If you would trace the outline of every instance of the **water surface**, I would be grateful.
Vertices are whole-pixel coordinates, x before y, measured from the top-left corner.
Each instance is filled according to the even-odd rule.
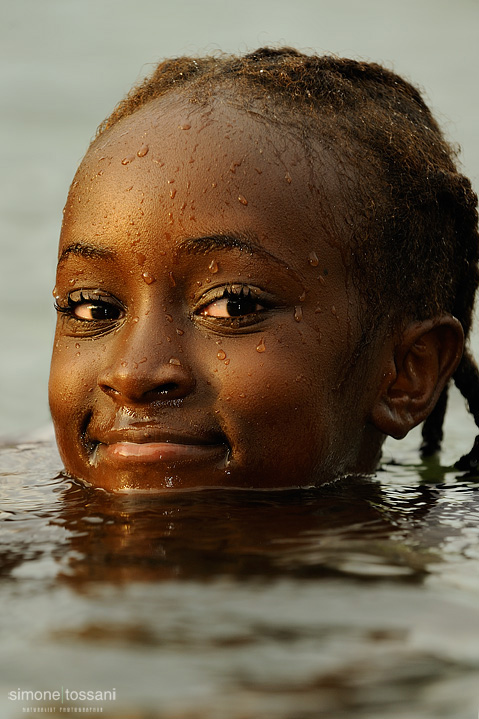
[[[82,486],[60,475],[61,464],[52,443],[45,442],[4,447],[0,452],[2,498],[0,518],[0,588],[4,615],[0,659],[0,714],[7,719],[25,716],[24,707],[41,707],[41,703],[8,700],[8,692],[18,689],[116,690],[115,702],[89,703],[111,719],[221,719],[296,719],[362,717],[369,719],[476,718],[479,704],[479,481],[434,462],[387,463],[375,478],[347,479],[318,490],[263,492],[213,490],[164,496],[114,495]]]

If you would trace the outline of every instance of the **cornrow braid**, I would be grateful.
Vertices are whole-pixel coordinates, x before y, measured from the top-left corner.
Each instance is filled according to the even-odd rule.
[[[130,91],[98,129],[97,137],[147,103],[172,92],[186,97],[193,103],[206,104],[220,92],[229,101],[298,133],[305,146],[313,138],[327,143],[331,151],[345,157],[358,169],[356,188],[350,190],[358,219],[351,229],[348,250],[353,261],[352,278],[370,310],[367,319],[371,333],[384,321],[400,323],[410,318],[425,319],[449,312],[461,322],[467,343],[478,282],[479,238],[477,226],[477,198],[467,178],[457,171],[455,150],[448,144],[419,91],[403,78],[377,64],[329,56],[306,55],[292,48],[260,48],[243,56],[221,55],[196,58],[181,57],[161,62],[149,77]],[[453,378],[479,427],[479,370],[467,350]],[[423,427],[423,455],[440,449],[447,401],[447,387]],[[471,452],[460,460],[457,468],[474,471],[479,465],[479,436]]]

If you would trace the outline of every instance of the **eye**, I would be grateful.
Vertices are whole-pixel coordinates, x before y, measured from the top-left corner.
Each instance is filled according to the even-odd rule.
[[[284,307],[285,303],[269,293],[251,285],[233,284],[232,285],[216,287],[206,292],[201,299],[193,315],[212,331],[246,331],[256,325],[267,319],[273,311]]]
[[[238,318],[260,312],[265,309],[265,306],[259,302],[257,297],[254,296],[249,288],[242,286],[239,291],[232,288],[226,288],[222,298],[209,303],[202,308],[200,314],[207,317],[226,318]]]
[[[124,313],[123,305],[114,297],[108,294],[98,290],[79,290],[69,294],[67,300],[67,306],[62,306],[56,303],[56,310],[67,315],[72,319],[87,323],[90,322],[115,321],[123,317]]]

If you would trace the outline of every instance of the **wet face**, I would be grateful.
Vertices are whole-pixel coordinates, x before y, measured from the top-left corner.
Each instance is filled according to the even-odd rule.
[[[85,156],[72,186],[65,211],[55,292],[58,317],[50,380],[50,403],[61,455],[68,473],[106,489],[177,489],[202,486],[263,487],[311,486],[347,472],[372,470],[381,440],[368,421],[378,371],[373,348],[354,363],[350,361],[361,335],[358,298],[347,271],[347,207],[332,157],[319,153],[313,174],[299,141],[225,103],[202,109],[176,97],[151,103],[104,134]]]

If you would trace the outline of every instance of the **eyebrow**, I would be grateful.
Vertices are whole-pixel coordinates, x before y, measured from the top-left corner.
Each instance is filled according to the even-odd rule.
[[[187,238],[179,242],[174,250],[176,255],[183,253],[195,255],[205,255],[221,249],[231,250],[238,249],[252,255],[257,255],[274,261],[289,270],[288,264],[269,252],[259,244],[257,235],[250,231],[243,231],[232,233],[218,233],[192,238]],[[83,257],[89,259],[102,259],[113,260],[117,258],[117,254],[114,250],[87,243],[77,242],[65,247],[58,260],[58,267],[71,255]]]
[[[198,255],[200,254],[205,255],[215,251],[223,249],[230,250],[238,249],[253,255],[258,255],[276,262],[289,269],[288,264],[266,250],[259,242],[257,235],[250,231],[242,231],[233,233],[219,233],[193,238],[188,238],[180,242],[176,247],[175,253],[178,254],[184,252],[188,254]]]
[[[75,243],[66,247],[61,254],[58,261],[59,266],[70,255],[80,256],[89,259],[108,259],[112,260],[116,258],[116,253],[112,250],[85,243]]]

